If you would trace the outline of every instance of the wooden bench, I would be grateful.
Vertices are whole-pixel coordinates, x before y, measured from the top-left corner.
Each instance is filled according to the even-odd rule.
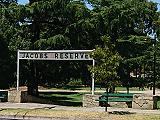
[[[109,106],[108,102],[126,102],[127,104],[128,105],[132,103],[133,98],[133,94],[131,93],[106,93],[106,92],[102,94],[99,98],[100,99],[96,101],[99,101],[99,106],[104,107],[106,107],[106,111],[108,106]]]

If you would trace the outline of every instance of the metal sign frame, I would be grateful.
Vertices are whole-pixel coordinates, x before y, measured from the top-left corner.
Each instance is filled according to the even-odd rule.
[[[89,53],[93,52],[93,50],[18,50],[17,53],[17,92],[19,89],[19,61],[22,60],[79,60],[77,61],[82,60],[87,60],[91,61],[92,59],[93,63],[92,62],[94,68],[95,64],[95,60],[89,56]],[[95,87],[94,73],[92,73],[92,95],[94,95],[94,85]]]

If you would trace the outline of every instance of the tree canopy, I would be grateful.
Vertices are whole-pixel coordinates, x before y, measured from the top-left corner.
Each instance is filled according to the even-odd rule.
[[[1,68],[0,72],[3,83],[8,83],[8,85],[14,85],[16,77],[16,53],[18,49],[29,50],[27,49],[44,50],[75,49],[96,49],[93,56],[97,60],[98,60],[96,68],[94,69],[97,75],[103,75],[103,80],[112,79],[121,80],[122,84],[125,85],[126,81],[131,81],[130,73],[136,70],[139,70],[141,74],[149,73],[149,71],[153,71],[153,67],[152,56],[154,52],[153,45],[153,41],[150,35],[156,34],[158,40],[160,35],[160,13],[158,12],[156,3],[144,0],[85,0],[87,1],[79,0],[30,0],[28,5],[19,5],[16,0],[1,0],[0,3],[0,48],[2,52],[0,54],[0,62]],[[90,74],[87,72],[85,75],[83,71],[89,71],[87,69],[87,64],[80,62],[81,63],[63,61],[43,62],[38,61],[35,63],[31,63],[31,61],[24,61],[20,69],[22,70],[20,75],[23,80],[21,82],[22,85],[26,83],[30,84],[32,87],[31,80],[33,84],[38,82],[33,82],[35,78],[39,76],[39,84],[49,84],[51,85],[60,82],[65,84],[74,78],[76,79],[80,78],[84,81],[89,78]],[[94,9],[88,9],[84,2],[88,2]],[[158,49],[159,51],[159,40],[157,42],[157,59],[159,59]],[[10,73],[10,75],[4,74],[2,73]],[[109,41],[103,41],[108,39],[109,36]],[[34,76],[32,78],[27,76]],[[159,75],[158,71],[156,75]]]

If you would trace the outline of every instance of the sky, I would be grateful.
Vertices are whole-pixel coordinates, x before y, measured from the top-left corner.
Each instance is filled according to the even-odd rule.
[[[160,11],[160,0],[150,0],[157,3],[158,3],[158,11]]]
[[[18,3],[21,4],[26,4],[30,1],[28,0],[18,0]]]
[[[28,0],[18,0],[18,3],[21,4],[26,4],[30,1]],[[158,3],[158,11],[160,11],[160,0],[150,0],[157,3]],[[89,5],[86,6],[91,7]]]

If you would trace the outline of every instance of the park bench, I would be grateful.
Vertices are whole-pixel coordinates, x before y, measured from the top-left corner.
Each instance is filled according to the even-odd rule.
[[[0,90],[0,102],[7,102],[7,101],[8,97],[7,99],[8,95],[8,92],[3,90]]]
[[[6,98],[4,96],[0,96],[0,102],[4,100],[2,99]]]
[[[110,93],[104,92],[106,93],[102,93],[102,94],[99,98],[99,99],[95,101],[99,101],[99,106],[104,107],[106,107],[106,111],[108,106],[109,106],[108,102],[126,102],[129,107],[130,107],[131,102],[132,104],[133,97],[133,93]]]

